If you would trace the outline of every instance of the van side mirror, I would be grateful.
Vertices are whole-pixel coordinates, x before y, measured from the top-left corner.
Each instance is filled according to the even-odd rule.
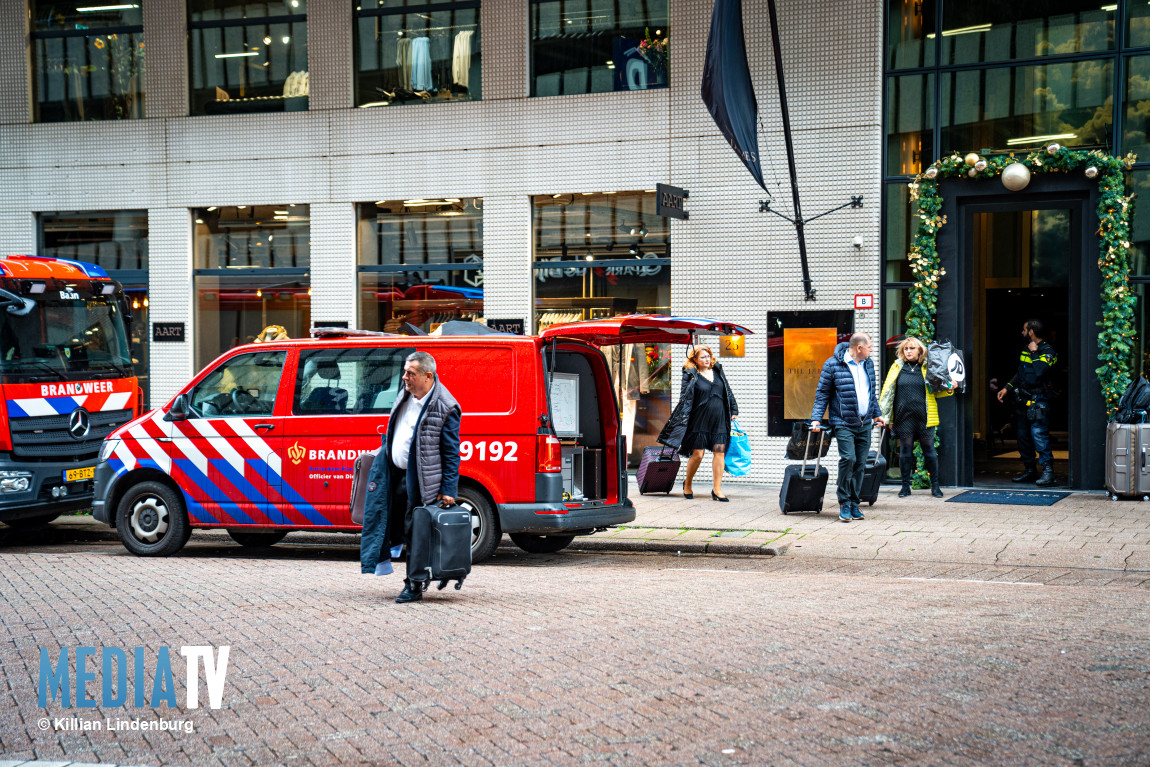
[[[180,394],[173,402],[171,407],[164,417],[164,420],[170,422],[187,420],[189,416],[189,409],[186,395]]]

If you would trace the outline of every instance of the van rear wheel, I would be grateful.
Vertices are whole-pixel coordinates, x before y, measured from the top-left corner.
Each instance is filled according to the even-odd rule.
[[[228,529],[227,531],[230,537],[238,544],[244,547],[254,548],[267,547],[271,546],[281,541],[286,535],[288,531],[247,531]]]
[[[518,547],[527,552],[538,554],[546,554],[555,553],[562,550],[571,544],[576,536],[570,535],[558,535],[548,536],[520,533],[510,533],[510,538]]]
[[[472,563],[476,564],[484,561],[491,557],[497,547],[501,534],[496,516],[489,502],[480,492],[471,487],[459,487],[457,505],[471,512],[472,528]]]
[[[163,483],[154,481],[147,481],[136,484],[127,491],[118,505],[116,527],[122,543],[129,551],[138,556],[170,556],[180,550],[190,537],[191,530],[183,500],[178,491]]]

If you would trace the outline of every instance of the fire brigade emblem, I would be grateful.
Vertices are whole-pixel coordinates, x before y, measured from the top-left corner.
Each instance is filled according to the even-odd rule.
[[[306,449],[298,445],[298,441],[288,449],[288,454],[293,464],[298,465],[305,455]]]

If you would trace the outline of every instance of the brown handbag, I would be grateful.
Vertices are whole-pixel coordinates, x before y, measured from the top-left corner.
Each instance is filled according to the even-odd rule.
[[[351,518],[353,523],[363,525],[366,497],[369,487],[369,477],[375,460],[382,450],[382,446],[371,452],[362,454],[355,460],[351,497]]]

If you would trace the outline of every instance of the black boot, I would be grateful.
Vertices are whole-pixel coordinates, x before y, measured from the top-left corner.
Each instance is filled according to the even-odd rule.
[[[1057,480],[1052,465],[1044,465],[1042,468],[1042,473],[1035,483],[1038,486],[1049,486],[1057,484]]]
[[[898,497],[908,497],[911,493],[911,489],[913,480],[913,476],[916,469],[916,462],[913,455],[909,458],[904,458],[900,456],[899,463],[902,482],[902,487],[898,493]]]
[[[1012,481],[1016,483],[1021,483],[1032,482],[1039,478],[1040,476],[1033,463],[1026,463],[1024,472],[1020,475],[1013,477]]]
[[[406,579],[404,581],[405,587],[395,601],[398,603],[405,603],[421,601],[422,597],[422,585]]]
[[[924,467],[929,475],[931,480],[931,493],[933,497],[938,498],[944,497],[938,482],[938,458],[936,453],[935,455],[924,456]]]

